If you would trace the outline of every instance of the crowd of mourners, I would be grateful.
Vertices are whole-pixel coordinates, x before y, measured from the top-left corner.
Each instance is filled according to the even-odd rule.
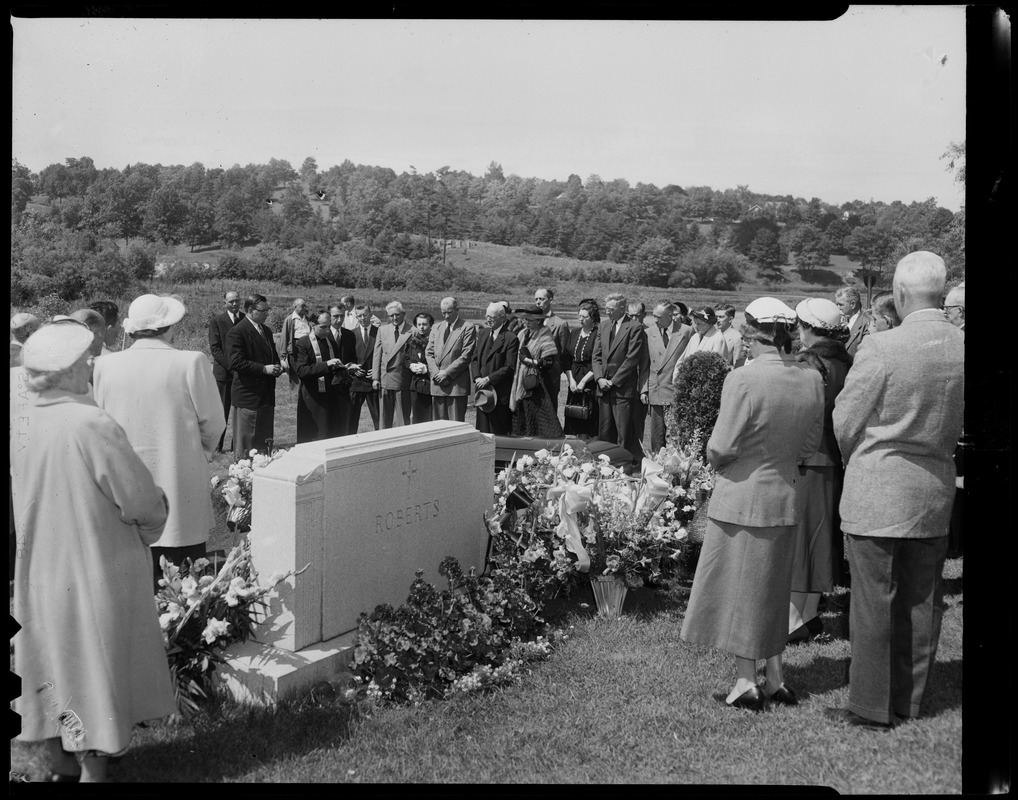
[[[277,379],[288,380],[297,402],[297,443],[357,434],[364,405],[374,429],[439,420],[465,421],[469,400],[478,430],[499,436],[599,438],[628,450],[634,468],[664,445],[678,370],[695,352],[715,353],[729,368],[706,454],[716,473],[704,539],[681,632],[684,640],[724,650],[735,658],[736,679],[725,701],[738,709],[799,702],[781,674],[783,649],[821,634],[820,598],[850,584],[850,696],[848,706],[826,712],[850,725],[883,731],[918,716],[937,648],[942,610],[940,583],[957,483],[954,455],[963,424],[965,284],[946,293],[945,262],[936,254],[917,251],[898,262],[891,292],[880,293],[864,310],[858,288],[844,287],[831,299],[810,296],[793,308],[771,296],[747,304],[740,328],[731,303],[690,309],[682,302],[659,302],[650,310],[620,294],[580,302],[573,326],[555,313],[553,291],[541,288],[523,308],[492,301],[482,327],[465,319],[454,296],[440,301],[441,321],[422,311],[410,319],[399,300],[387,303],[385,324],[350,295],[318,310],[297,299],[277,335],[266,324],[271,306],[264,295],[229,293],[208,326],[210,356],[173,347],[174,331],[188,310],[174,297],[143,294],[124,314],[110,301],[45,321],[20,312],[11,319],[11,557],[16,619],[15,667],[22,680],[20,740],[46,742],[52,781],[105,780],[108,760],[127,749],[134,725],[176,710],[152,592],[161,561],[203,557],[215,519],[209,492],[209,461],[224,445],[232,416],[232,450],[239,458],[272,447]]]

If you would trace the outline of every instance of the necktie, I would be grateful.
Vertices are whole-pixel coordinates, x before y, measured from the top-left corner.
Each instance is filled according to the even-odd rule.
[[[661,328],[661,335],[665,349],[668,345],[668,334],[666,329]]]
[[[613,323],[610,331],[609,338],[609,347],[613,343],[618,325],[617,323]]]
[[[447,325],[444,331],[443,338],[443,344],[446,344],[448,342],[451,332],[451,326]]]
[[[366,344],[368,339],[368,331],[366,327],[361,327],[362,333],[362,340],[364,344]]]

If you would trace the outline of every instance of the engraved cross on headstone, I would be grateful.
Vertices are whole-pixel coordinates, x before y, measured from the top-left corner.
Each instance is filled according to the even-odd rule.
[[[407,465],[405,469],[401,473],[407,480],[407,490],[409,494],[410,489],[410,485],[411,479],[414,473],[418,470],[412,466],[412,459],[408,459]]]

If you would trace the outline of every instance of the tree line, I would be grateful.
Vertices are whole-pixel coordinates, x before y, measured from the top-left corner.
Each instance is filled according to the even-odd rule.
[[[446,264],[445,254],[449,241],[468,240],[531,247],[535,252],[619,265],[601,277],[654,286],[736,288],[753,268],[764,282],[781,282],[789,263],[804,276],[828,265],[832,254],[845,254],[868,269],[885,270],[905,251],[923,248],[942,252],[955,274],[964,271],[964,215],[938,206],[933,198],[912,204],[854,201],[837,206],[819,200],[759,194],[744,186],[719,191],[707,186],[665,186],[571,175],[564,181],[506,175],[494,161],[482,177],[444,167],[426,173],[344,163],[322,171],[310,156],[297,171],[285,160],[223,168],[137,164],[99,170],[88,156],[50,165],[37,174],[12,161],[12,294],[26,302],[46,294],[91,294],[106,284],[151,277],[156,245],[187,245],[192,252],[214,248],[236,251],[218,259],[219,272],[229,276],[382,288],[455,286],[483,290],[484,279]],[[238,251],[258,245],[253,254]]]

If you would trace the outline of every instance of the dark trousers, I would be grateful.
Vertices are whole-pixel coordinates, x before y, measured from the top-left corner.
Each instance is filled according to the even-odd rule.
[[[432,395],[432,400],[433,420],[447,420],[463,422],[465,419],[467,404],[467,398],[465,395],[459,396],[436,396]]]
[[[903,717],[917,717],[937,650],[943,613],[941,576],[947,548],[947,537],[901,539],[848,535],[849,560],[852,577],[852,593],[849,616],[851,651],[849,708],[858,715],[882,723],[893,722],[893,713]]]
[[[411,416],[410,389],[388,389],[382,388],[381,393],[381,429],[393,428],[395,419],[395,425],[409,425]]]
[[[151,547],[154,570],[154,583],[155,591],[158,591],[158,580],[164,576],[160,564],[160,556],[165,556],[168,561],[179,567],[185,558],[189,558],[193,562],[206,556],[206,542],[179,547]]]
[[[340,436],[346,428],[346,420],[340,418],[336,402],[339,393],[334,391],[323,393],[310,392],[303,384],[300,388],[297,403],[297,444]],[[349,413],[344,408],[344,414]]]
[[[415,424],[432,421],[432,397],[430,393],[426,393],[415,391],[411,391],[411,410],[412,424]]]
[[[510,435],[512,420],[512,413],[507,402],[504,404],[498,403],[491,412],[484,412],[476,409],[476,415],[475,426],[478,431],[495,435]]]
[[[598,439],[609,442],[615,442],[630,452],[635,463],[639,463],[643,456],[642,444],[637,436],[633,419],[633,403],[639,403],[638,399],[619,397],[613,391],[599,397],[599,426]]]
[[[231,395],[232,379],[225,381],[217,381],[217,387],[223,404],[224,414],[224,422],[229,423],[231,402]],[[223,432],[216,448],[217,452],[222,452],[225,439],[226,427]]]
[[[234,422],[233,427],[233,444],[234,454],[239,457],[247,457],[251,449],[255,449],[262,453],[266,453],[268,449],[266,441],[274,437],[274,406],[265,406],[253,409],[233,407]]]
[[[378,392],[373,390],[359,392],[350,390],[350,407],[348,431],[352,435],[358,433],[361,408],[366,402],[374,430],[379,430],[379,401]]]

